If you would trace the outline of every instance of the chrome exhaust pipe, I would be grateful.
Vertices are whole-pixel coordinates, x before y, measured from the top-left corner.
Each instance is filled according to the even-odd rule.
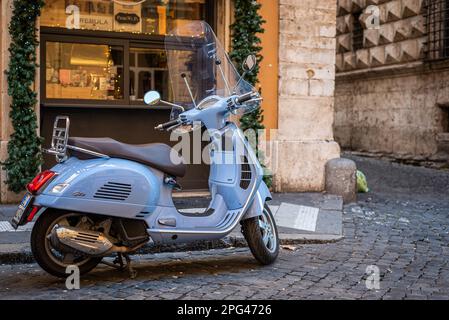
[[[83,230],[71,227],[59,227],[52,231],[50,239],[52,243],[55,247],[69,247],[69,248],[86,254],[92,256],[105,256],[114,253],[127,253],[135,251],[145,244],[145,242],[134,247],[116,246],[112,243],[110,241],[103,233],[95,231]]]

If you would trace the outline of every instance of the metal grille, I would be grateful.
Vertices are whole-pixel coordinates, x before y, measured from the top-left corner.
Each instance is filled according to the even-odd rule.
[[[245,156],[242,157],[241,171],[241,175],[240,186],[243,190],[247,190],[249,187],[252,180],[252,176],[251,167],[249,163],[248,158]]]
[[[424,13],[426,17],[426,26],[428,37],[426,55],[427,60],[440,60],[449,58],[449,0],[425,0]]]
[[[113,182],[108,182],[103,186],[95,193],[94,198],[113,200],[119,200],[123,201],[127,199],[131,193],[132,189],[132,186],[128,184],[119,183]]]
[[[363,49],[364,45],[363,41],[364,39],[364,30],[362,25],[360,21],[360,19],[362,12],[359,12],[354,14],[353,32],[352,35],[352,48],[354,52],[358,50]]]

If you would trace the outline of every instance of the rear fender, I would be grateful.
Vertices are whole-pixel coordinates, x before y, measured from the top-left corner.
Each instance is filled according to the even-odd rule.
[[[40,216],[46,212],[46,211],[50,209],[46,207],[41,207],[30,221],[27,221],[25,224],[32,222],[36,222]]]

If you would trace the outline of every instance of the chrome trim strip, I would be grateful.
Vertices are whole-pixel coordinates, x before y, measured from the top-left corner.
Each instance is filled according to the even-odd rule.
[[[111,158],[107,155],[106,155],[92,151],[85,149],[69,145],[67,145],[67,149],[74,150],[72,151],[77,151],[83,153],[98,157],[103,158],[107,158],[107,159]]]

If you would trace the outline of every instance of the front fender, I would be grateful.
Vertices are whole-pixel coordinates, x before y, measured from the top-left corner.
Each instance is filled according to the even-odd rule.
[[[263,180],[260,184],[259,188],[255,196],[252,204],[241,220],[245,220],[262,215],[264,207],[266,201],[272,200],[272,196],[271,193]]]

